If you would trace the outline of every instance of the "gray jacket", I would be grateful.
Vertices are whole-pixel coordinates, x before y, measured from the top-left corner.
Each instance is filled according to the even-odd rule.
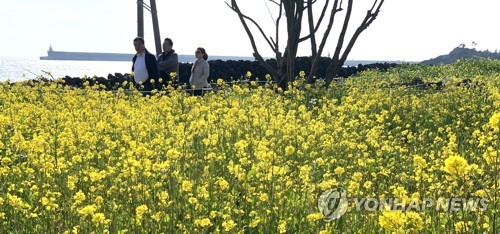
[[[163,53],[158,56],[158,68],[160,77],[165,81],[166,80],[171,80],[170,73],[174,72],[177,74],[177,78],[179,76],[179,69],[178,56],[176,52],[175,54],[175,50],[172,50],[168,53]],[[176,77],[174,80],[177,79]]]
[[[189,80],[190,86],[195,86],[194,90],[195,89],[201,89],[206,87],[210,87],[210,85],[208,82],[209,72],[209,64],[206,60],[202,59],[198,59],[193,65],[191,71],[191,76]]]

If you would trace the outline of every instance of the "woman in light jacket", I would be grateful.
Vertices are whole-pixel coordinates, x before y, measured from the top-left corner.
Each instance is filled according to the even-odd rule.
[[[207,60],[208,56],[205,49],[201,47],[198,47],[195,53],[196,60],[193,64],[191,71],[191,76],[189,80],[190,85],[193,90],[194,88],[193,95],[202,95],[202,89],[210,87],[210,84],[208,83],[209,71],[209,63],[205,60]]]

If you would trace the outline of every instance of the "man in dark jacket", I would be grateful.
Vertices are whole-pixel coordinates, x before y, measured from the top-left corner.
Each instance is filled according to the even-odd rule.
[[[163,53],[158,56],[158,68],[160,77],[162,81],[161,84],[166,86],[170,80],[173,85],[177,85],[178,81],[178,75],[179,69],[178,56],[172,48],[173,46],[173,41],[169,38],[165,38],[163,45]],[[175,73],[175,76],[171,76],[171,73]]]
[[[142,84],[143,86],[142,91],[150,91],[158,86],[158,82],[159,74],[155,56],[146,50],[144,43],[144,39],[140,37],[134,38],[134,46],[137,53],[133,58],[132,72],[134,72],[134,77],[133,82],[137,85]]]

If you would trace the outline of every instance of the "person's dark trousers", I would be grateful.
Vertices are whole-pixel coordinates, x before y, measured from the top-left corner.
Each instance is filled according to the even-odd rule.
[[[155,90],[155,86],[149,82],[149,80],[143,84],[144,88],[141,90],[144,96],[145,95],[149,95],[154,88]]]
[[[159,90],[163,90],[164,88],[168,86],[169,82],[171,82],[171,77],[170,79],[167,75],[167,78],[164,78],[160,76],[162,81],[161,80],[161,84],[158,80],[158,84],[157,82],[158,86],[157,89]]]
[[[140,85],[134,81],[134,85],[136,89],[142,92],[143,96],[149,95],[150,94],[154,87],[153,83],[152,85],[149,79],[148,80],[141,85]]]
[[[193,96],[203,96],[203,90],[192,90],[191,93]]]

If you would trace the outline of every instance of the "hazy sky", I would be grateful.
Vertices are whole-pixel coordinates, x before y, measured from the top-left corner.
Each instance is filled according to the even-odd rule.
[[[419,61],[446,54],[462,43],[469,47],[475,40],[477,49],[500,50],[500,33],[498,29],[500,0],[386,0],[378,17],[374,22],[359,38],[348,59],[353,60],[390,60]],[[1,35],[0,56],[32,57],[45,56],[50,44],[54,50],[67,51],[106,52],[134,53],[133,38],[137,35],[136,0],[1,0],[0,15],[0,29]],[[161,38],[170,37],[174,40],[174,49],[180,54],[193,54],[197,46],[205,47],[209,55],[251,56],[253,52],[248,38],[236,14],[227,7],[224,0],[157,0],[158,13]],[[260,23],[269,35],[274,35],[273,18],[277,17],[277,9],[267,0],[238,0],[241,9]],[[351,21],[351,29],[361,21],[366,11],[373,4],[373,0],[355,0],[355,11]],[[146,47],[151,51],[155,51],[154,40],[150,13],[145,9],[145,31]],[[324,54],[333,53],[336,43],[337,30],[331,35]],[[304,56],[310,55],[310,42],[303,42],[300,46],[299,55]],[[267,45],[262,43],[259,51],[265,56],[274,56]],[[335,27],[338,28],[342,14]],[[254,36],[260,40],[260,34]],[[308,30],[304,27],[303,34]]]

